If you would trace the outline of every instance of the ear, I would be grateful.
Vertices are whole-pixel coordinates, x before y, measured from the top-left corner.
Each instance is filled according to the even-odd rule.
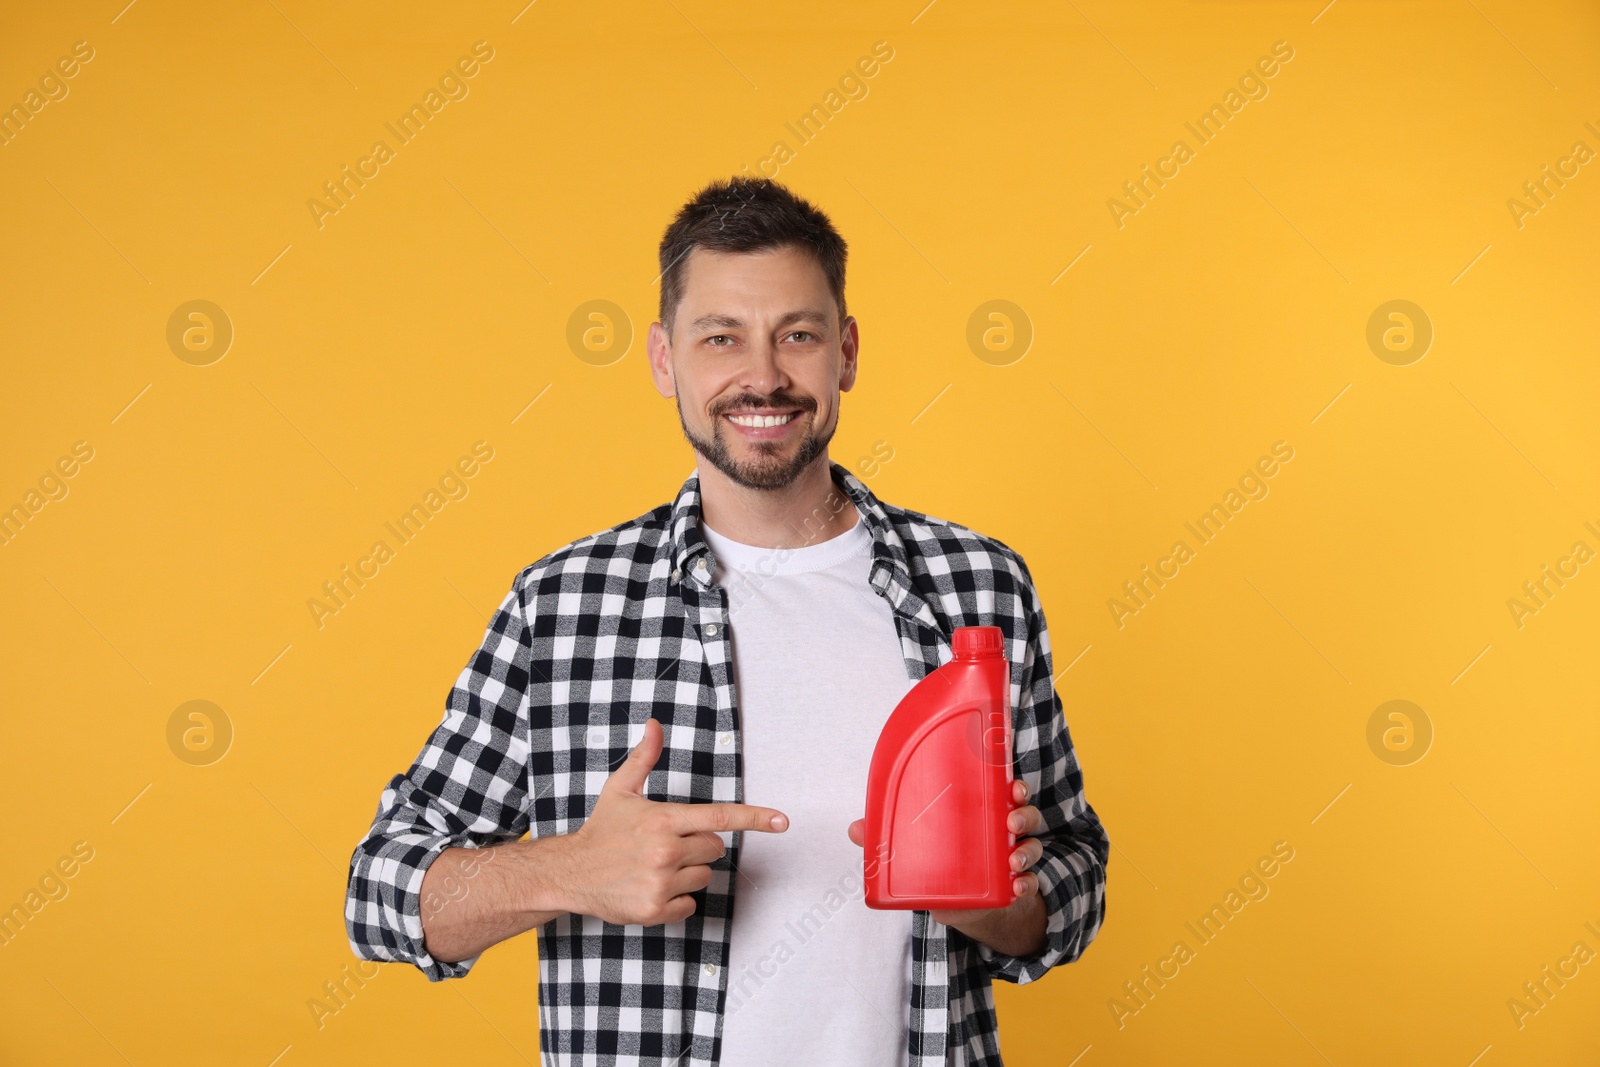
[[[654,385],[664,398],[672,398],[676,396],[675,379],[671,364],[670,342],[666,330],[660,322],[652,322],[648,330],[647,343],[647,357]]]
[[[841,373],[839,387],[842,392],[849,391],[853,386],[856,378],[859,349],[859,332],[857,322],[854,316],[848,316],[842,326],[840,347],[842,358]]]

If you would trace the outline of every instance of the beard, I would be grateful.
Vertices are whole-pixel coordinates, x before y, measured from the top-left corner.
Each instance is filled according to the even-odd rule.
[[[790,447],[786,441],[749,441],[750,457],[743,459],[736,458],[729,448],[723,414],[740,408],[768,407],[797,409],[796,419],[810,419],[815,413],[816,403],[810,399],[779,394],[764,399],[745,393],[716,407],[712,416],[712,435],[709,440],[699,437],[690,429],[684,417],[681,398],[677,402],[681,428],[686,439],[702,457],[736,484],[750,489],[779,490],[789,487],[819,456],[824,454],[838,423],[819,436],[811,426],[795,447],[793,456],[785,458],[784,451]]]

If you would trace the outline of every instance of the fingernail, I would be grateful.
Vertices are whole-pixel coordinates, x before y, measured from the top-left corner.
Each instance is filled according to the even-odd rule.
[[[787,825],[786,817],[780,814],[772,817],[770,821],[772,828],[780,831],[785,829]]]

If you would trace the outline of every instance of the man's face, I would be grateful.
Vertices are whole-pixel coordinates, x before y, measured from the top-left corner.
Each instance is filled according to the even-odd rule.
[[[787,248],[735,255],[695,248],[685,262],[685,285],[670,339],[659,322],[651,325],[649,347],[653,377],[662,395],[676,398],[683,433],[702,458],[737,484],[754,489],[784,489],[825,452],[837,426],[840,393],[854,386],[858,333],[853,316],[840,327],[836,305],[819,263],[798,248]]]

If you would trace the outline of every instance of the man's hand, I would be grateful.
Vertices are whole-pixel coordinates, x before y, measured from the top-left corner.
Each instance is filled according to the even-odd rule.
[[[646,721],[644,737],[606,782],[590,816],[570,837],[567,888],[574,912],[596,916],[611,923],[653,925],[680,921],[695,913],[692,895],[712,882],[711,864],[726,851],[718,832],[745,830],[781,832],[789,825],[786,815],[774,809],[737,803],[686,804],[653,801],[642,797],[643,786],[663,747],[662,726],[652,718]]]
[[[930,910],[931,918],[1012,955],[1025,955],[1030,953],[1023,945],[1037,945],[1043,936],[1043,900],[1038,895],[1038,876],[1027,870],[1043,856],[1043,843],[1033,835],[1044,828],[1043,816],[1037,807],[1026,803],[1030,794],[1026,781],[1017,778],[1012,784],[1012,798],[1019,805],[1008,814],[1007,827],[1020,838],[1008,861],[1015,876],[1012,880],[1014,898],[1007,908],[956,910]],[[864,818],[851,823],[847,830],[850,841],[864,847]],[[1013,947],[1023,951],[1012,952]]]

